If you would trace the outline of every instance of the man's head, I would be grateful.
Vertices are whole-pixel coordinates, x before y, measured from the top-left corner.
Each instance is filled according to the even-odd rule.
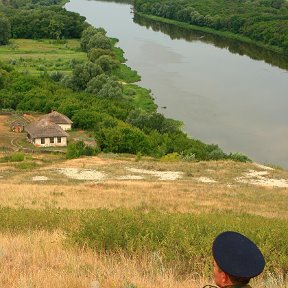
[[[218,235],[213,242],[212,250],[214,259],[214,275],[215,283],[220,287],[224,287],[228,285],[232,285],[239,284],[243,285],[248,283],[250,279],[258,275],[263,271],[265,264],[264,258],[261,252],[253,242],[246,237],[239,233],[230,231],[226,231]]]

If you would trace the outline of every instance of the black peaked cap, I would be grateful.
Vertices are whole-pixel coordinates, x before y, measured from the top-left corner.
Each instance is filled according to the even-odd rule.
[[[230,231],[226,231],[218,235],[214,241],[212,249],[214,258],[217,264],[221,270],[232,276],[244,278],[252,278],[260,274],[263,270],[265,266],[265,261],[263,256],[261,252],[257,246],[249,239],[243,235],[239,233]]]

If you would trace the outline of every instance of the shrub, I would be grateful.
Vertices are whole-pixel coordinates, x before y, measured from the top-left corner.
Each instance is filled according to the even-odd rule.
[[[161,159],[161,161],[173,162],[178,161],[182,158],[181,157],[177,152],[172,152],[174,153],[170,153],[166,155],[164,155]]]
[[[10,155],[3,157],[0,162],[19,162],[24,161],[25,157],[24,153],[20,152],[15,152]]]
[[[16,168],[25,170],[28,169],[33,169],[37,167],[38,165],[34,162],[20,162],[22,163],[17,163],[16,166]]]
[[[180,153],[181,160],[186,161],[195,161],[196,157],[194,153],[182,153],[184,152]]]
[[[58,71],[56,71],[51,73],[50,72],[50,77],[53,81],[58,82],[62,80],[64,76],[64,74]]]
[[[229,158],[235,161],[240,162],[252,162],[251,159],[250,159],[245,155],[241,153],[237,152],[235,153],[231,153],[229,156]]]
[[[164,214],[156,211],[144,212],[119,209],[114,211],[100,210],[93,212],[83,221],[79,229],[70,234],[71,238],[76,244],[94,249],[99,252],[112,252],[123,251],[129,255],[146,252],[157,253],[162,260],[165,267],[173,267],[174,271],[182,275],[190,273],[197,273],[201,276],[206,276],[210,274],[211,264],[211,245],[216,235],[225,230],[239,231],[254,241],[262,251],[267,261],[266,273],[278,273],[282,270],[285,275],[288,262],[288,246],[287,242],[288,232],[288,224],[287,220],[266,219],[262,217],[243,214],[220,213],[198,214]]]
[[[69,159],[78,158],[83,155],[88,156],[92,156],[97,154],[100,152],[99,148],[95,148],[85,144],[83,141],[77,141],[77,142],[69,144],[67,148],[66,158]]]
[[[20,152],[17,152],[13,153],[10,157],[10,161],[13,162],[19,162],[24,161],[25,156],[24,153]]]

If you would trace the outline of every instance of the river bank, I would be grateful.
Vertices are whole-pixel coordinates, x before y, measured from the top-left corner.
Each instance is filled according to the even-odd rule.
[[[183,28],[194,31],[199,31],[219,36],[225,38],[239,41],[244,43],[251,44],[252,44],[261,48],[269,50],[279,54],[279,55],[283,55],[280,48],[262,43],[263,42],[256,41],[242,35],[236,34],[226,31],[221,31],[213,29],[208,27],[193,25],[178,21],[152,15],[145,14],[140,12],[134,11],[135,14],[150,20],[175,25],[175,26]]]

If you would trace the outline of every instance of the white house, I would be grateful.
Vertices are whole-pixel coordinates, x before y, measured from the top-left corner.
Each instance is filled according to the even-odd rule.
[[[52,111],[51,113],[45,115],[40,119],[44,119],[48,121],[56,124],[60,126],[64,131],[71,130],[71,129],[73,122],[66,116],[56,111]]]
[[[67,141],[68,133],[65,132],[61,127],[56,124],[45,119],[41,119],[41,120],[34,122],[30,124],[25,127],[25,130],[27,133],[28,140],[33,144],[38,147],[62,146],[67,146]]]

